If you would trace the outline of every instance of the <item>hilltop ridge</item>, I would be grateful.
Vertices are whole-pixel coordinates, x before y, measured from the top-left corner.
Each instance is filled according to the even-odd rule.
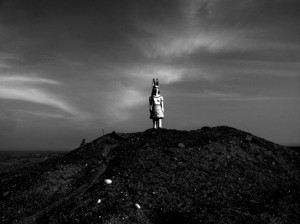
[[[3,223],[146,223],[297,223],[300,217],[299,207],[300,189],[299,170],[299,153],[246,132],[226,126],[218,127],[204,127],[200,129],[189,131],[162,129],[149,129],[143,132],[131,133],[112,133],[96,139],[64,155],[9,173],[1,173],[0,201],[1,219]],[[112,180],[112,184],[105,184],[106,179]]]

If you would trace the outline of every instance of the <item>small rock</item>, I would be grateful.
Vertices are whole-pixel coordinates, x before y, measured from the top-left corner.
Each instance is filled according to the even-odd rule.
[[[111,184],[112,182],[112,180],[110,179],[106,179],[103,181],[107,184]]]
[[[178,143],[178,147],[182,149],[186,147],[185,146],[183,143]]]
[[[5,197],[11,192],[8,191],[3,193],[3,197]]]
[[[149,143],[145,143],[142,147],[144,148],[148,148],[149,147]]]
[[[251,142],[252,141],[252,137],[248,135],[247,135],[244,140],[247,142]]]
[[[137,209],[141,209],[141,206],[137,203],[136,202],[135,206]]]

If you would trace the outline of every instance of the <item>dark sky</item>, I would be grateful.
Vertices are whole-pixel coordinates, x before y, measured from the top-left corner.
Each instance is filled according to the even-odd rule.
[[[165,119],[163,123],[165,128],[191,130],[205,126],[228,125],[254,134],[280,144],[289,145],[300,145],[300,0],[128,0],[88,1],[46,0],[1,0],[0,5],[0,150],[70,150],[78,146],[84,137],[89,141],[111,131],[124,132],[144,131],[152,126],[148,110],[148,98],[151,92],[152,78],[158,78],[160,82],[161,92],[165,100]]]

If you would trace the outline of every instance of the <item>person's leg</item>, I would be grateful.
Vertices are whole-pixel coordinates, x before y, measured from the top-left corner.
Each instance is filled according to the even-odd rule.
[[[155,119],[153,119],[153,128],[156,129],[157,129],[157,123]]]
[[[161,128],[162,128],[162,119],[159,119],[158,122],[158,127]]]

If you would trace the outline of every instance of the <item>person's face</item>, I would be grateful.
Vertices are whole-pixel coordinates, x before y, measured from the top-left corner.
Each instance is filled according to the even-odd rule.
[[[158,94],[158,90],[160,90],[156,87],[154,87],[154,93],[157,94]]]

